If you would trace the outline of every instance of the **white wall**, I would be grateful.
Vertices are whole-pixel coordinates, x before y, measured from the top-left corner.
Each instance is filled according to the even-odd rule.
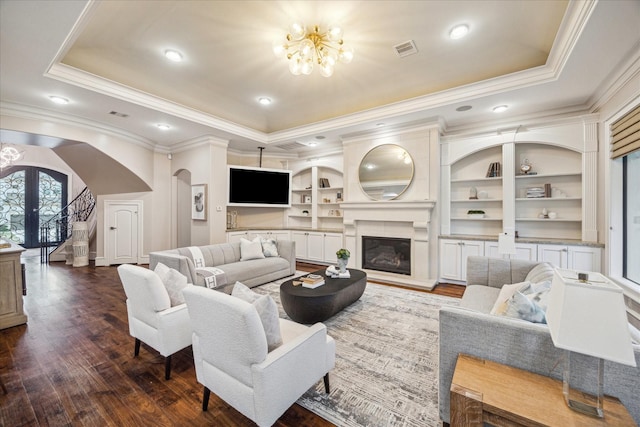
[[[204,245],[226,241],[226,201],[227,171],[227,141],[209,137],[201,140],[187,149],[173,153],[171,163],[169,177],[181,170],[189,171],[191,178],[191,185],[202,184],[207,184],[206,221],[198,220],[191,220],[191,245]],[[173,219],[172,229],[177,229],[177,219]],[[178,200],[178,194],[172,194],[172,200]],[[172,192],[177,192],[177,186],[173,186]]]

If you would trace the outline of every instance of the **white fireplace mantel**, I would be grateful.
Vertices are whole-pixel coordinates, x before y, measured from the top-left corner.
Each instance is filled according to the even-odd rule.
[[[351,251],[350,267],[362,268],[361,252],[362,248],[361,239],[363,235],[371,235],[384,237],[390,234],[410,238],[412,242],[412,272],[411,276],[393,274],[375,271],[367,271],[369,277],[396,283],[430,289],[435,285],[435,279],[430,277],[429,264],[429,247],[431,214],[437,202],[430,200],[419,201],[380,201],[346,202],[339,204],[344,213],[345,246]]]

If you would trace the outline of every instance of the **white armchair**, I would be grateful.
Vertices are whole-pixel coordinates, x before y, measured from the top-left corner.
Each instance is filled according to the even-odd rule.
[[[253,305],[238,298],[209,289],[193,286],[183,291],[191,320],[193,332],[192,339],[197,381],[204,385],[203,411],[206,411],[211,391],[260,426],[271,426],[305,392],[324,377],[325,392],[329,393],[329,371],[335,366],[335,341],[326,334],[326,328],[321,322],[309,327],[284,319],[279,319],[283,344],[268,353],[265,333],[259,316]]]
[[[141,341],[158,351],[165,359],[165,380],[170,379],[171,363],[171,355],[191,344],[191,326],[186,304],[171,307],[169,295],[159,276],[153,271],[142,267],[125,264],[118,266],[118,272],[127,297],[126,301],[130,335],[135,338],[134,356],[138,357]]]

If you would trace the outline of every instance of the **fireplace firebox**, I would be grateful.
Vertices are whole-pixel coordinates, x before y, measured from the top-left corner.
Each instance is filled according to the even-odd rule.
[[[366,269],[407,275],[411,275],[411,239],[367,236],[362,236],[362,268]]]

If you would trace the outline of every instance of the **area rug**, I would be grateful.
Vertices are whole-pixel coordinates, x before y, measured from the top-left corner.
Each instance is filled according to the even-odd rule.
[[[339,427],[384,426],[429,427],[439,425],[438,404],[438,310],[442,305],[457,306],[459,299],[369,283],[361,299],[325,322],[329,333],[336,341],[336,366],[330,374],[331,392],[328,396],[321,381],[316,388],[308,391],[297,403]],[[257,292],[270,294],[278,303],[281,317],[287,318],[280,303],[279,286],[281,281],[254,288]]]

